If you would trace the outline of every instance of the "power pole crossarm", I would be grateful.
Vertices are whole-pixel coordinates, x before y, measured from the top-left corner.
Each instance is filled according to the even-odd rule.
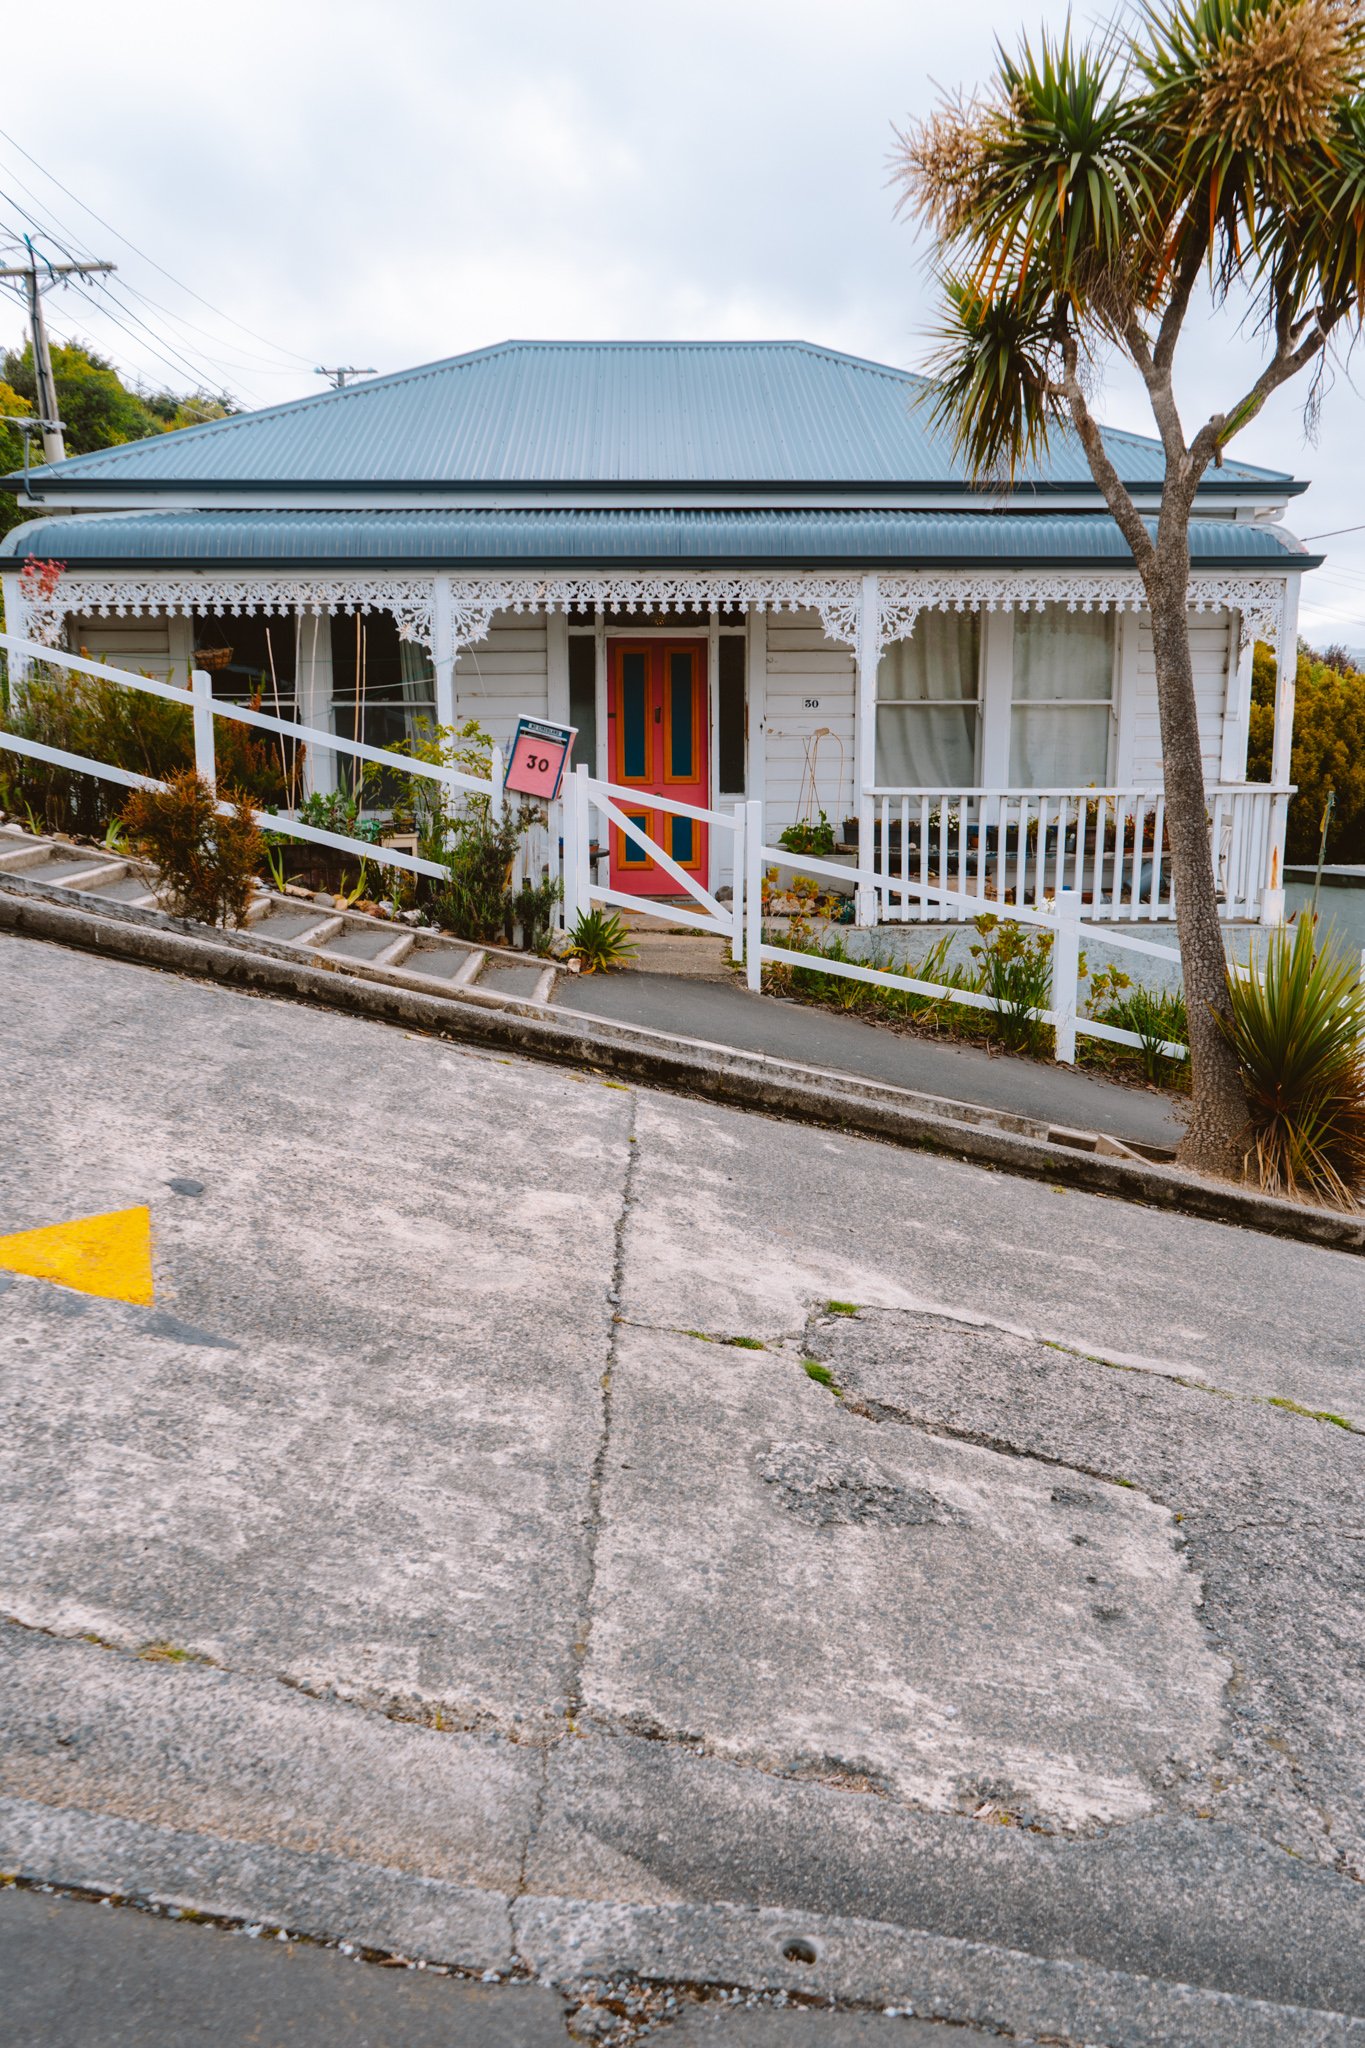
[[[345,389],[347,377],[370,376],[378,373],[372,368],[358,368],[354,366],[317,366],[315,373],[327,377],[335,390]]]
[[[44,463],[62,462],[65,458],[65,449],[42,302],[44,283],[40,278],[38,259],[29,243],[29,263],[22,266],[0,266],[0,280],[22,279],[25,284],[31,325],[38,418],[41,428]],[[50,264],[44,258],[43,267],[48,283],[62,278],[112,272],[116,267],[113,263],[101,261]]]

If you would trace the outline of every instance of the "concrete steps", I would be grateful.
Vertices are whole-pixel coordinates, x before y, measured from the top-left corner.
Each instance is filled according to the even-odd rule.
[[[477,945],[438,932],[335,907],[329,899],[311,900],[260,888],[248,911],[247,931],[263,952],[306,955],[313,963],[350,975],[447,995],[540,1007],[553,1002],[562,970],[556,962],[506,948]],[[42,839],[13,826],[0,826],[0,887],[10,877],[21,887],[98,900],[164,916],[144,865],[112,852],[77,846],[61,839]]]

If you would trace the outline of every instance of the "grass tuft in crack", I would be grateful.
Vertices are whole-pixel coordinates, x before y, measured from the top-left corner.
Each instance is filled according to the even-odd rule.
[[[813,1358],[807,1358],[802,1361],[803,1368],[809,1378],[833,1392],[837,1398],[843,1399],[843,1391],[839,1386],[828,1366]]]
[[[857,1304],[835,1300],[828,1300],[825,1305],[826,1314],[849,1317],[856,1317],[859,1313],[859,1308]]]
[[[1268,1405],[1302,1417],[1338,1427],[1351,1433],[1355,1433],[1354,1425],[1347,1419],[1331,1411],[1310,1409],[1287,1397],[1268,1397]]]

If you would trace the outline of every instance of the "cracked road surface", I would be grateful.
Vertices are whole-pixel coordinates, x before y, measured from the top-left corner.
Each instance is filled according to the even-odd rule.
[[[557,1989],[553,2022],[585,2039],[700,2038],[732,2023],[696,1993],[812,1999],[909,2043],[910,2014],[1031,2038],[1139,2044],[1365,2041],[1365,1266],[1358,1260],[158,975],[22,940],[0,939],[4,1092],[0,1234],[149,1203],[157,1301],[134,1309],[0,1274],[0,1356],[5,1386],[0,1869],[22,1876]],[[751,2012],[755,2043],[817,2024]]]

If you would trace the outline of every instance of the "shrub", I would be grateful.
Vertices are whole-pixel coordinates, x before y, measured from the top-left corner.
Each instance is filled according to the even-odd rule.
[[[163,790],[136,790],[123,807],[122,819],[131,848],[157,866],[168,907],[176,914],[210,924],[244,924],[253,882],[266,860],[266,846],[249,799],[240,793],[230,794],[231,812],[219,814],[212,789],[193,769],[183,769],[170,776]]]
[[[1248,973],[1228,975],[1228,1015],[1222,1023],[1241,1065],[1249,1112],[1248,1166],[1254,1155],[1262,1188],[1354,1207],[1365,1175],[1365,1061],[1361,1051],[1365,1028],[1365,992],[1354,966],[1329,946],[1319,944],[1312,921],[1301,916],[1293,926],[1271,934],[1262,963],[1253,956]]]
[[[1052,933],[1038,928],[1030,933],[1013,920],[1002,921],[988,912],[973,921],[982,943],[970,949],[980,969],[980,992],[996,1000],[995,1031],[1007,1049],[1037,1054],[1046,1049],[1051,1026],[1030,1013],[1050,1008],[1052,989]]]
[[[194,759],[190,708],[102,679],[70,677],[52,667],[36,666],[13,693],[4,718],[5,729],[55,748],[120,767],[162,781]],[[7,753],[0,764],[0,787],[7,808],[30,813],[44,829],[95,838],[102,836],[125,802],[123,788],[86,773]]]
[[[1141,1042],[1139,1054],[1147,1082],[1157,1085],[1183,1085],[1187,1079],[1187,1063],[1165,1056],[1161,1049],[1164,1044],[1188,1045],[1188,1016],[1183,991],[1157,991],[1141,986],[1134,987],[1123,971],[1111,968],[1096,975],[1090,991],[1089,1014],[1098,1021],[1136,1033]]]
[[[457,820],[450,830],[450,845],[440,848],[435,855],[447,867],[448,881],[434,884],[430,907],[442,926],[460,936],[478,941],[490,941],[509,936],[512,896],[509,884],[512,864],[524,825],[523,818],[507,812],[501,820],[493,819],[486,801]]]
[[[512,923],[521,927],[524,947],[539,953],[549,950],[555,907],[562,893],[562,883],[556,878],[547,878],[538,883],[524,882],[510,898],[509,910]]]
[[[7,730],[56,748],[163,782],[195,761],[191,707],[104,679],[72,675],[53,666],[38,665],[12,694],[2,722]],[[94,775],[7,753],[0,760],[0,794],[7,808],[31,813],[47,830],[100,838],[124,806],[124,789]],[[277,747],[236,722],[220,719],[214,728],[219,785],[244,791],[260,808],[285,802],[289,783]],[[298,747],[292,775],[297,776],[303,750]]]

